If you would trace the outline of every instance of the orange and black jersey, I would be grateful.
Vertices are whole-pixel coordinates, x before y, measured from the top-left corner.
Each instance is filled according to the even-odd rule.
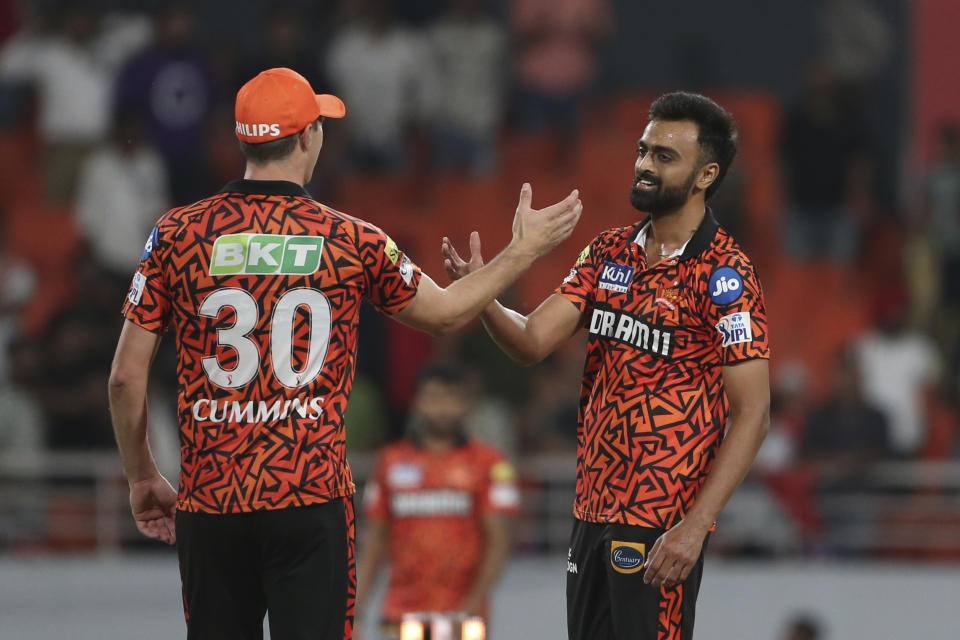
[[[489,514],[513,514],[518,507],[519,498],[514,468],[497,449],[475,440],[467,440],[448,450],[440,452],[428,450],[413,437],[388,446],[381,451],[365,492],[365,515],[387,525],[390,576],[384,600],[382,619],[397,624],[405,613],[428,611],[460,611],[480,572],[486,543],[483,518]]]
[[[574,268],[557,291],[581,310],[589,334],[579,408],[577,489],[575,516],[586,521],[669,528],[684,516],[707,476],[726,427],[729,409],[720,368],[744,360],[769,357],[766,316],[761,286],[750,261],[708,210],[702,223],[686,245],[670,258],[648,267],[644,246],[649,220],[601,233],[581,254]]]
[[[385,314],[397,313],[415,297],[421,273],[383,232],[372,225],[330,209],[313,200],[303,188],[290,182],[241,180],[228,184],[221,193],[162,216],[147,242],[123,310],[126,319],[158,334],[172,324],[176,331],[181,467],[178,508],[189,512],[230,513],[314,504],[354,493],[355,487],[345,453],[343,417],[354,378],[359,308],[364,297]]]

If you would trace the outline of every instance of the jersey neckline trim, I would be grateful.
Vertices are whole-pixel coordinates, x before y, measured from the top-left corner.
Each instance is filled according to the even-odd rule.
[[[304,187],[293,182],[280,180],[256,180],[240,179],[229,182],[219,193],[237,193],[263,195],[274,196],[298,196],[311,197]]]
[[[694,233],[682,248],[671,254],[670,258],[676,258],[680,260],[686,260],[698,256],[708,249],[715,239],[720,226],[710,208],[706,207],[704,218]],[[649,215],[639,223],[633,235],[633,241],[641,246],[641,235],[645,235],[647,227],[651,220]]]

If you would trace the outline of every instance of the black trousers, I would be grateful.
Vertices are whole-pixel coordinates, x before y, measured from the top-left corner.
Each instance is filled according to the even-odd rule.
[[[672,588],[656,588],[642,582],[647,555],[663,530],[627,525],[590,523],[575,518],[568,557],[567,570],[567,613],[569,640],[692,640],[695,606],[701,580],[706,543],[698,561],[684,582]]]
[[[317,505],[271,511],[221,515],[178,511],[176,518],[177,546],[182,584],[188,640],[262,640],[264,614],[269,611],[270,636],[276,640],[343,640],[352,636],[355,584],[354,515],[352,498],[343,498]]]

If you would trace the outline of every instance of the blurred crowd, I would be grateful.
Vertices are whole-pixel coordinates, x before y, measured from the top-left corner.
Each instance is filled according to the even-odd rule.
[[[113,448],[106,398],[106,379],[120,324],[120,304],[153,223],[167,208],[203,198],[243,171],[233,137],[232,112],[236,89],[263,68],[287,65],[306,76],[318,92],[334,92],[347,102],[349,118],[329,129],[310,193],[350,210],[340,190],[344,177],[367,176],[371,190],[398,173],[426,182],[452,173],[480,178],[499,169],[504,132],[536,133],[551,142],[557,172],[569,171],[585,106],[612,98],[598,87],[600,53],[616,30],[616,3],[605,0],[461,0],[409,3],[384,0],[352,0],[334,3],[276,5],[241,38],[211,45],[191,3],[170,1],[149,14],[105,12],[87,2],[5,4],[0,18],[0,151],[12,165],[0,189],[0,452]],[[825,264],[869,300],[860,331],[837,350],[826,371],[800,359],[774,360],[773,426],[756,470],[797,528],[816,544],[819,494],[864,481],[873,465],[888,460],[956,459],[960,368],[960,119],[941,124],[937,158],[901,189],[878,156],[876,132],[865,125],[871,90],[889,60],[893,35],[889,19],[869,0],[835,0],[821,3],[822,43],[812,49],[798,96],[781,98],[779,178],[779,238],[758,238],[744,219],[720,217],[751,246],[775,243],[788,269]],[[385,321],[369,308],[364,310],[357,378],[347,420],[351,451],[372,450],[404,433],[413,370],[437,356],[467,363],[473,403],[469,429],[514,456],[573,450],[583,349],[578,342],[534,369],[522,370],[505,360],[479,329],[440,343]],[[176,469],[172,340],[159,353],[151,397],[158,451]],[[725,188],[724,212],[740,210],[738,181],[749,180],[742,167]]]

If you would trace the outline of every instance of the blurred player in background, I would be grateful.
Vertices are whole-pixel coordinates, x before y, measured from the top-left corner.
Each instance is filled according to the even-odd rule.
[[[465,324],[541,255],[569,236],[582,210],[576,194],[539,212],[531,209],[531,188],[525,184],[513,224],[514,240],[489,266],[443,290],[422,273],[378,227],[332,210],[313,200],[303,187],[312,175],[323,140],[323,119],[344,117],[345,105],[336,96],[316,95],[305,78],[286,68],[264,71],[241,88],[236,99],[236,132],[247,160],[245,178],[228,184],[219,194],[164,214],[149,237],[123,309],[125,319],[111,373],[110,396],[113,421],[136,523],[142,533],[178,546],[188,638],[260,638],[266,611],[274,639],[351,637],[355,593],[353,479],[345,455],[343,416],[353,381],[360,302],[365,298],[381,311],[412,327],[440,335]],[[173,323],[178,354],[181,467],[179,495],[159,473],[148,446],[146,392],[149,369],[162,334]]]
[[[363,614],[381,566],[389,563],[390,575],[381,617],[382,625],[380,638],[399,639],[399,624],[404,613],[423,612],[459,612],[488,617],[488,595],[510,552],[506,517],[519,507],[514,468],[497,449],[468,437],[464,426],[471,406],[463,372],[450,365],[430,365],[420,372],[412,409],[413,424],[410,436],[381,450],[365,494],[366,531],[358,563],[358,616]]]
[[[557,292],[527,317],[493,302],[480,316],[494,341],[518,363],[538,363],[582,327],[589,331],[579,414],[577,494],[567,568],[568,636],[573,640],[615,639],[682,640],[691,639],[706,538],[721,510],[748,471],[769,425],[769,387],[767,325],[762,291],[753,266],[732,237],[717,222],[705,202],[719,187],[737,151],[733,117],[705,96],[679,92],[661,96],[650,108],[650,121],[639,141],[630,202],[647,216],[632,225],[602,232],[583,252]],[[468,264],[445,238],[443,252],[450,277],[459,279],[482,265],[479,237],[473,234]]]

